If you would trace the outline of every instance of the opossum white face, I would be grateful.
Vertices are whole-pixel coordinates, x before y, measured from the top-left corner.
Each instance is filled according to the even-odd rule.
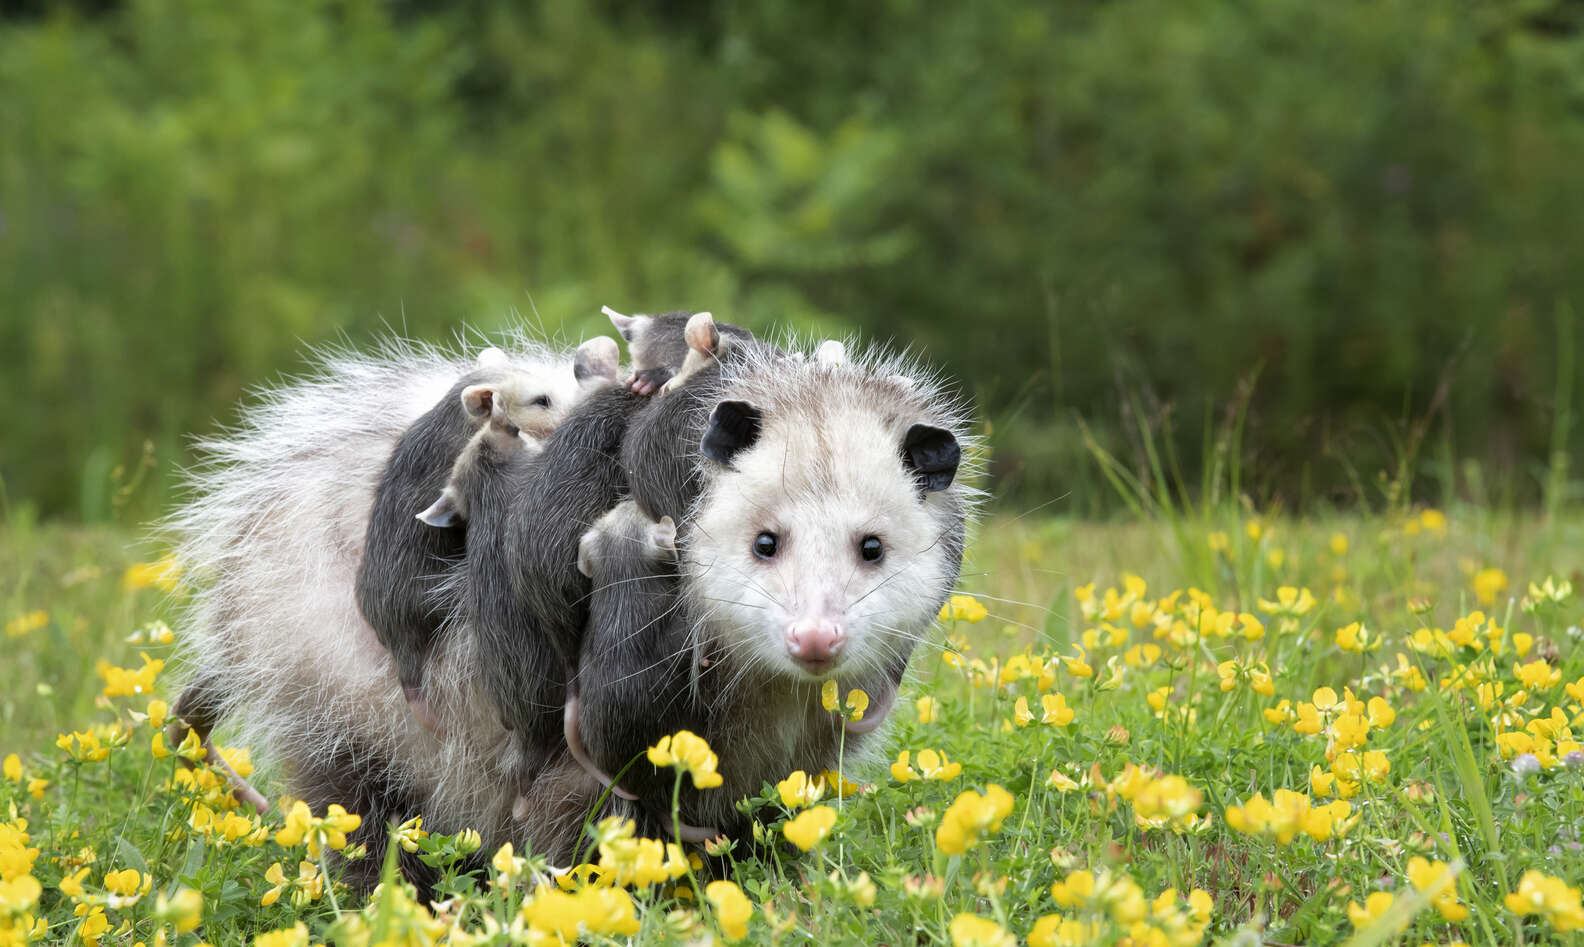
[[[715,408],[701,450],[720,467],[694,519],[687,549],[690,579],[713,612],[711,625],[729,630],[725,648],[780,673],[808,680],[882,666],[904,655],[932,619],[956,575],[958,547],[947,536],[961,516],[946,491],[957,471],[960,449],[950,432],[885,410],[849,404],[823,411],[817,426],[794,411],[783,417],[768,416],[742,401],[726,401]]]

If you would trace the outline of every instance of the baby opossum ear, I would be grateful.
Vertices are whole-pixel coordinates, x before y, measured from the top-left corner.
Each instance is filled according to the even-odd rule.
[[[467,414],[475,421],[487,420],[492,415],[496,402],[494,386],[486,384],[479,384],[465,387],[461,394],[461,401]]]
[[[501,349],[491,346],[481,351],[476,358],[476,368],[483,370],[498,370],[507,368],[509,364],[509,359]]]
[[[668,561],[676,559],[676,528],[674,520],[669,515],[661,517],[659,521],[649,524],[645,531],[645,556],[654,561]]]
[[[922,493],[943,490],[950,486],[960,463],[961,449],[954,435],[946,430],[926,424],[914,424],[908,430],[903,440],[902,453],[904,465],[913,471]]]
[[[608,336],[598,336],[582,343],[577,349],[574,361],[574,379],[584,387],[601,382],[616,383],[619,367],[619,349],[616,341]]]
[[[719,355],[721,337],[710,312],[698,312],[691,316],[685,326],[684,337],[690,348],[705,356],[714,357]]]
[[[600,533],[598,527],[591,527],[583,533],[579,540],[577,560],[578,571],[587,578],[593,578],[598,554],[598,544]]]
[[[702,439],[700,447],[704,456],[726,467],[731,467],[733,458],[742,451],[752,446],[757,440],[761,430],[762,415],[761,410],[745,401],[729,400],[720,403],[712,410],[707,430]]]
[[[416,515],[417,519],[432,527],[443,528],[458,526],[464,522],[460,507],[452,490],[448,487],[432,505]]]
[[[625,316],[605,305],[601,310],[610,320],[613,326],[625,341],[632,342],[651,321],[650,317],[642,316]]]

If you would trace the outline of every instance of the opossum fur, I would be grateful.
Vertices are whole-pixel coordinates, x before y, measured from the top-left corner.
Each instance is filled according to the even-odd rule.
[[[408,711],[393,660],[359,610],[355,586],[376,486],[400,436],[476,365],[469,354],[394,340],[370,355],[339,349],[322,352],[308,375],[261,393],[234,429],[197,442],[202,464],[188,472],[188,498],[165,523],[192,586],[182,639],[190,677],[176,712],[205,731],[224,719],[231,739],[251,746],[269,770],[284,775],[288,791],[321,807],[331,802],[368,806],[362,840],[382,847],[385,819],[424,812],[438,831],[471,825],[498,837],[509,821],[510,799],[500,799],[488,775],[507,740],[489,700],[473,686],[477,671],[471,636],[442,626],[429,667],[436,714],[447,739],[427,734]],[[564,377],[569,392],[574,386],[571,355],[517,335],[502,343],[510,363],[525,374]],[[408,521],[433,495],[403,515]]]

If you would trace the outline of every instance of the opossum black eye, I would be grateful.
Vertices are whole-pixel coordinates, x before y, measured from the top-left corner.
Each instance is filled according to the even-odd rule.
[[[877,562],[884,557],[884,547],[882,542],[877,536],[869,535],[859,541],[859,553],[864,562]]]
[[[541,395],[533,399],[530,404],[535,407],[544,408],[548,409],[551,405],[551,400],[549,396],[545,395]]]
[[[771,559],[776,555],[778,548],[778,538],[776,534],[765,530],[756,536],[751,547],[755,556],[761,559]]]

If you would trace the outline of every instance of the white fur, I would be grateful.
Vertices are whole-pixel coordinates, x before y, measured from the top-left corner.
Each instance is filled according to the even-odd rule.
[[[448,628],[436,650],[434,709],[449,739],[439,741],[420,727],[406,706],[388,653],[362,617],[355,599],[355,584],[372,497],[386,460],[403,431],[476,365],[464,353],[393,341],[372,356],[337,350],[323,353],[309,376],[263,392],[235,429],[198,443],[205,461],[188,475],[191,497],[167,522],[194,587],[186,627],[187,658],[198,667],[222,674],[231,735],[288,771],[333,758],[351,744],[375,749],[397,761],[410,788],[431,800],[432,820],[455,829],[455,815],[486,831],[504,824],[510,800],[501,801],[488,773],[501,759],[506,740],[493,707],[476,688],[471,638]],[[568,354],[518,336],[507,345],[513,375],[540,379],[559,416],[573,404],[577,391]],[[500,362],[493,353],[482,360],[492,367]]]

